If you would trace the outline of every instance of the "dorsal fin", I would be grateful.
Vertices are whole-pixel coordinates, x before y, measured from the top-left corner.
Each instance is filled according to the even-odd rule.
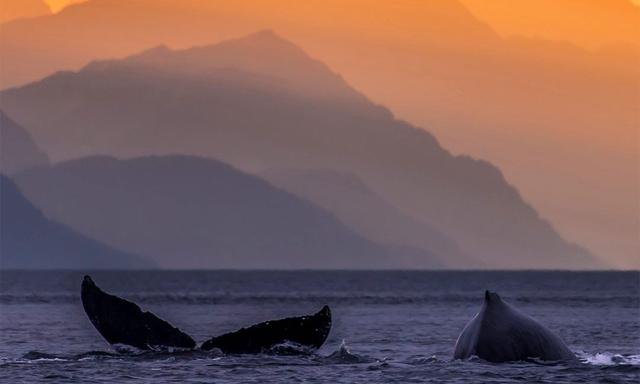
[[[497,293],[486,290],[485,293],[485,303],[488,304],[494,303],[498,303],[502,301],[500,297]]]

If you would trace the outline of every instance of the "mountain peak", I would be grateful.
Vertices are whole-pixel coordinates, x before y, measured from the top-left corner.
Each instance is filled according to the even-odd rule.
[[[192,50],[221,49],[249,50],[251,54],[269,54],[278,56],[283,54],[288,60],[294,56],[301,60],[317,62],[316,60],[310,57],[304,50],[294,43],[286,38],[278,34],[274,30],[268,29],[264,29],[247,35],[223,41],[215,44],[192,48]]]
[[[276,33],[275,30],[271,29],[264,29],[250,34],[245,37],[245,39],[270,39],[282,41],[286,41],[286,40]]]
[[[116,67],[133,67],[142,66],[147,73],[167,73],[178,76],[196,76],[218,82],[223,81],[231,81],[245,84],[249,78],[255,84],[260,84],[299,95],[310,96],[333,100],[337,99],[362,102],[364,97],[348,85],[341,76],[334,72],[322,62],[311,57],[300,47],[270,29],[264,29],[251,34],[217,43],[182,49],[171,49],[165,45],[157,46],[120,60],[95,61],[86,66],[86,70],[107,70]]]
[[[153,57],[166,55],[171,53],[172,51],[168,46],[164,44],[161,44],[142,51],[136,54],[130,56],[130,58],[143,57]]]
[[[241,42],[259,44],[268,47],[273,47],[277,46],[288,49],[292,49],[299,53],[306,55],[303,49],[285,37],[279,34],[274,29],[263,29],[239,38],[228,40],[230,42]]]

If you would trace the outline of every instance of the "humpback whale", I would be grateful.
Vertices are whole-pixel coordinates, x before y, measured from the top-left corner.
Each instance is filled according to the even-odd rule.
[[[294,317],[264,322],[233,332],[214,337],[202,344],[201,349],[206,351],[216,348],[224,353],[239,354],[245,354],[258,353],[269,350],[277,345],[289,342],[312,349],[318,349],[325,341],[331,329],[331,312],[328,306],[324,307],[314,315],[299,317]]]
[[[480,310],[465,327],[457,340],[454,353],[454,359],[465,359],[474,355],[490,362],[497,362],[520,361],[532,359],[538,359],[548,361],[567,361],[576,359],[575,355],[558,336],[532,318],[521,312],[513,306],[502,300],[498,294],[486,290],[484,302]]]
[[[175,348],[194,349],[197,345],[191,337],[170,324],[149,312],[144,312],[134,303],[104,292],[97,286],[89,276],[85,276],[82,283],[81,296],[83,307],[92,324],[110,344],[124,344],[144,350],[153,350]],[[290,342],[309,349],[317,349],[324,343],[331,329],[331,312],[328,306],[324,307],[314,315],[288,318],[264,322],[210,339],[201,345],[201,349],[207,351],[217,348],[224,353],[243,354],[253,354],[267,351],[278,345]]]
[[[85,276],[82,283],[81,292],[82,303],[86,313],[91,322],[101,335],[111,344],[122,344],[132,346],[142,350],[150,350],[176,348],[193,349],[196,345],[195,341],[188,335],[151,313],[142,311],[139,306],[134,303],[106,293],[99,288],[89,276]]]

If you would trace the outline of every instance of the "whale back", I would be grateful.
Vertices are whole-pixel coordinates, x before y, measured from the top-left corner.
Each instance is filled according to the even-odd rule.
[[[134,303],[106,293],[99,288],[89,276],[85,276],[82,283],[81,294],[82,303],[86,313],[93,325],[110,344],[122,344],[145,350],[154,349],[165,349],[171,347],[178,348],[193,349],[196,344],[192,338],[150,312],[144,312]]]
[[[491,362],[521,361],[534,358],[549,361],[574,360],[575,356],[558,336],[535,320],[504,301],[497,294],[486,291],[484,302],[480,311],[465,327],[458,339],[453,358],[462,359],[468,358],[474,355]]]
[[[212,338],[202,344],[201,349],[205,350],[218,349],[225,353],[245,354],[265,352],[278,345],[288,343],[293,343],[300,346],[312,349],[317,349],[324,343],[331,329],[331,312],[328,306],[324,306],[320,311],[313,315],[287,318],[260,323],[253,326]]]

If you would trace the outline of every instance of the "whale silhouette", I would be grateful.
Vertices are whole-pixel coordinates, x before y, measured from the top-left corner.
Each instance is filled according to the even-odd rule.
[[[101,335],[111,344],[132,346],[142,350],[166,350],[171,348],[196,349],[196,343],[190,336],[150,312],[144,312],[134,303],[102,291],[89,276],[84,276],[81,288],[81,297],[84,309],[91,322]],[[264,322],[210,339],[201,345],[201,349],[207,351],[216,348],[224,353],[243,354],[254,354],[268,351],[279,345],[293,344],[304,348],[298,349],[283,349],[283,352],[290,353],[295,351],[304,352],[319,348],[325,341],[331,329],[331,312],[329,306],[325,306],[314,315],[288,318]]]
[[[486,290],[484,302],[480,310],[464,328],[457,340],[454,353],[454,359],[466,359],[474,355],[490,362],[524,361],[534,359],[549,361],[568,361],[577,359],[575,355],[558,336],[532,318],[521,312],[513,306],[502,300],[498,294]]]
[[[191,337],[160,318],[149,312],[144,312],[134,303],[113,295],[107,294],[98,287],[89,276],[85,276],[82,283],[81,292],[82,303],[86,313],[91,322],[101,335],[111,344],[119,344],[131,346],[143,350],[150,350],[174,348],[194,349],[197,344]]]
[[[320,311],[313,315],[300,317],[294,317],[260,323],[247,328],[243,328],[237,331],[214,337],[202,344],[201,349],[205,350],[218,349],[225,353],[256,353],[269,350],[276,346],[287,342],[313,349],[319,348],[325,341],[331,329],[331,312],[328,306],[324,306]]]

